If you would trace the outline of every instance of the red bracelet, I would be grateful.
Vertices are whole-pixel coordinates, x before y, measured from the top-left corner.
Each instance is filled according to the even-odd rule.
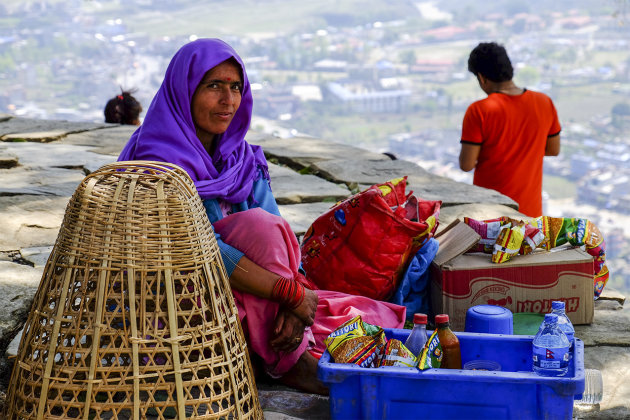
[[[302,284],[306,288],[310,290],[318,290],[318,288],[312,281],[305,277],[305,275],[300,272],[299,272],[295,275],[294,280]]]
[[[281,304],[293,309],[297,308],[303,302],[305,295],[305,288],[301,283],[281,277],[279,277],[272,290],[271,298]]]

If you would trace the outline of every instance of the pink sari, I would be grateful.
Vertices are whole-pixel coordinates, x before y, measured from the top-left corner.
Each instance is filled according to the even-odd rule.
[[[386,328],[402,328],[404,324],[406,307],[334,291],[316,290],[319,299],[314,326],[305,329],[303,343],[292,353],[281,353],[273,351],[269,345],[272,335],[273,324],[279,307],[275,302],[233,289],[233,293],[241,322],[251,351],[261,357],[269,374],[274,377],[280,377],[293,367],[303,353],[308,350],[318,358],[325,350],[324,339],[342,323],[358,315],[366,322]],[[224,242],[240,250],[255,263],[279,276],[293,278],[298,271],[300,260],[300,249],[297,240],[288,223],[281,217],[271,214],[260,208],[254,208],[245,211],[232,214],[214,223],[213,226]]]

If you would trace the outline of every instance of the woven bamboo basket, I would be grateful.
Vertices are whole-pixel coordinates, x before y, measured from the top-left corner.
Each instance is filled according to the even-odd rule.
[[[48,260],[23,333],[6,400],[5,419],[64,419],[263,418],[246,344],[229,284],[212,228],[193,183],[184,170],[174,165],[159,162],[136,161],[108,164],[85,178],[70,199],[56,243]]]

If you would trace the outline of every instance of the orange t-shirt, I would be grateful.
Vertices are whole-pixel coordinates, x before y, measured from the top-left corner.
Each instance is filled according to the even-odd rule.
[[[496,190],[516,201],[519,205],[519,212],[536,218],[542,214],[542,188],[543,160],[548,137],[559,134],[561,129],[556,110],[551,99],[543,93],[526,90],[521,95],[511,96],[500,93],[492,93],[486,98],[475,102],[468,107],[463,122],[461,143],[481,145],[472,183],[479,186]]]

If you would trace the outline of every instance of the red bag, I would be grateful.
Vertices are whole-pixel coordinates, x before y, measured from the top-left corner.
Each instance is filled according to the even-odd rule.
[[[411,192],[406,197],[405,192],[407,176],[376,185],[337,204],[314,221],[307,231],[301,245],[302,263],[309,279],[321,289],[338,291],[383,300],[388,299],[396,289],[410,259],[434,233],[437,227],[441,201],[418,200]]]

